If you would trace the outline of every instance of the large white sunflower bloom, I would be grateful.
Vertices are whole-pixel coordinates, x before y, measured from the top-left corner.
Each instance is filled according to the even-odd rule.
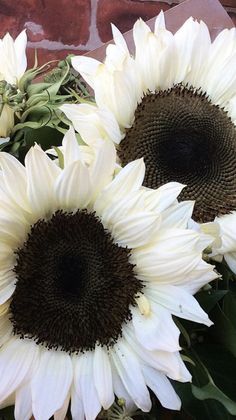
[[[179,331],[171,315],[202,323],[210,327],[211,321],[192,295],[202,286],[216,277],[213,267],[202,260],[202,252],[210,243],[211,237],[186,228],[192,212],[193,202],[178,203],[176,199],[184,185],[169,183],[154,191],[142,186],[146,168],[142,159],[129,163],[114,177],[116,154],[113,142],[102,142],[88,166],[76,138],[71,129],[63,140],[64,168],[59,167],[37,144],[27,153],[24,166],[8,153],[0,153],[0,260],[0,403],[4,405],[12,396],[15,400],[15,420],[27,420],[33,415],[36,420],[48,420],[54,413],[56,419],[64,418],[70,400],[72,419],[94,420],[102,408],[107,409],[112,405],[115,395],[125,400],[127,408],[134,405],[147,412],[152,408],[148,388],[154,392],[164,407],[178,410],[181,403],[168,379],[190,381],[191,377],[180,356]]]
[[[88,57],[79,56],[72,58],[72,63],[94,90],[96,105],[63,105],[62,109],[86,142],[93,144],[96,126],[96,138],[116,142],[120,165],[124,165],[133,160],[144,157],[146,168],[144,183],[147,187],[156,188],[170,181],[177,181],[187,185],[180,195],[180,200],[196,200],[193,217],[196,222],[211,222],[216,218],[222,226],[222,242],[227,244],[227,261],[232,260],[235,272],[236,236],[231,227],[236,225],[236,113],[236,28],[223,30],[212,43],[207,26],[190,18],[183,25],[174,35],[166,29],[163,12],[156,19],[154,33],[140,18],[135,24],[133,30],[135,53],[131,56],[123,37],[116,27],[112,26],[114,44],[107,47],[104,63]],[[222,252],[226,249],[223,244]]]
[[[20,79],[25,72],[27,67],[26,49],[27,39],[26,32],[24,29],[17,37],[14,41],[8,32],[0,41],[0,81],[5,81],[8,83],[17,87]],[[10,133],[14,125],[14,110],[6,103],[5,103],[1,112],[0,119],[0,137],[6,138]]]

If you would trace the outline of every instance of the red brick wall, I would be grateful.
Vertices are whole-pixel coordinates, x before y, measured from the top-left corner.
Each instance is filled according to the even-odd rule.
[[[32,64],[35,47],[37,48],[40,63],[52,59],[64,57],[68,52],[77,53],[82,53],[93,49],[99,46],[103,43],[111,39],[111,33],[110,24],[111,22],[117,25],[121,31],[126,31],[130,29],[137,18],[141,16],[144,20],[148,20],[159,13],[161,9],[166,10],[184,0],[65,0],[0,0],[0,36],[1,38],[7,30],[15,37],[23,28],[27,28],[29,43],[29,54]],[[236,24],[236,0],[221,0],[222,3]]]

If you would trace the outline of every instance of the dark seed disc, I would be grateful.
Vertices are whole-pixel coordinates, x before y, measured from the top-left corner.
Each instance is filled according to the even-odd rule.
[[[96,343],[103,345],[110,346],[114,344],[122,333],[122,324],[131,318],[130,305],[135,305],[135,295],[142,290],[142,283],[134,276],[133,265],[129,263],[130,250],[120,247],[114,243],[110,234],[95,215],[84,211],[77,211],[74,215],[57,211],[49,221],[40,220],[33,226],[27,240],[21,249],[17,249],[17,262],[15,268],[17,280],[16,287],[10,307],[11,317],[15,333],[23,337],[33,338],[38,344],[43,344],[50,348],[59,348],[70,353],[94,349]]]
[[[217,216],[229,213],[236,208],[236,128],[224,110],[213,104],[206,95],[195,89],[178,85],[169,90],[146,95],[136,109],[134,124],[127,132],[119,147],[118,154],[123,165],[138,158],[144,157],[146,168],[144,185],[155,189],[168,182],[176,181],[187,185],[179,196],[180,200],[196,200],[193,217],[196,221],[203,222],[212,221]]]

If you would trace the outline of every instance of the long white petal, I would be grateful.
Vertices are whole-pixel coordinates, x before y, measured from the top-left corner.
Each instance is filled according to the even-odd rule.
[[[74,209],[85,208],[89,201],[91,197],[92,191],[92,187],[88,168],[80,161],[75,161],[66,167],[61,173],[57,179],[55,183],[55,193],[56,199],[58,203],[58,207],[65,209],[69,211],[73,211]]]
[[[144,197],[145,199],[146,209],[157,212],[159,214],[165,210],[171,205],[176,203],[176,199],[183,189],[186,186],[177,182],[170,182],[160,187],[156,190],[147,189],[143,190]]]
[[[150,351],[146,349],[142,346],[137,345],[137,340],[134,333],[130,327],[127,326],[123,328],[123,334],[125,338],[131,347],[142,363],[152,367],[157,370],[162,372],[172,379],[184,382],[191,380],[191,376],[185,367],[179,355],[179,352],[174,352],[164,351],[160,350]]]
[[[151,212],[145,211],[141,212],[141,211],[133,215],[127,216],[118,221],[112,228],[112,234],[115,240],[119,245],[123,246],[127,246],[130,248],[136,248],[144,245],[150,242],[153,231],[157,223],[157,218],[156,214]]]
[[[62,141],[63,152],[64,158],[64,166],[66,167],[72,163],[82,158],[80,148],[74,131],[73,127],[70,127],[68,131],[66,133]]]
[[[26,47],[27,43],[27,39],[26,30],[23,30],[17,37],[15,40],[14,44],[16,56],[17,72],[17,79],[19,80],[25,72],[27,67]]]
[[[30,382],[27,382],[21,386],[16,390],[15,397],[15,408],[14,412],[15,420],[23,420],[30,419],[32,415],[32,399],[31,395]]]
[[[26,192],[27,184],[26,171],[24,166],[15,158],[8,153],[2,152],[0,155],[0,162],[2,170],[3,177],[6,188],[12,200],[25,210],[30,211],[29,201]]]
[[[98,68],[101,63],[99,61],[89,57],[80,56],[76,56],[71,58],[72,66],[73,66],[75,70],[79,72],[87,83],[93,88],[94,86],[94,79],[96,75],[97,71]]]
[[[112,383],[112,375],[110,363],[109,358],[105,349],[97,345],[95,349],[93,361],[93,365],[94,379],[96,389],[98,394],[99,400],[104,409],[108,409],[112,405],[114,401],[114,395]]]
[[[148,297],[169,310],[172,314],[177,316],[181,318],[187,319],[191,321],[198,322],[209,326],[213,325],[208,316],[202,309],[195,298],[189,293],[184,290],[180,287],[171,285],[152,285],[151,290],[146,289],[146,293]]]
[[[38,348],[36,344],[32,341],[24,340],[14,338],[11,340],[0,349],[0,373],[1,377],[0,388],[0,402],[2,402],[13,392],[20,386],[24,383],[25,380],[29,379],[32,371],[33,366],[37,363],[38,352]]]
[[[116,151],[113,143],[109,141],[104,141],[99,146],[94,148],[95,156],[94,160],[90,167],[90,174],[93,185],[93,190],[94,198],[105,186],[111,182],[114,174],[116,162]]]
[[[93,352],[85,352],[87,353],[78,356],[75,360],[75,373],[74,380],[76,393],[79,395],[82,401],[86,420],[95,420],[96,416],[97,416],[101,409],[101,405],[95,385],[93,375]]]
[[[55,412],[54,416],[54,420],[64,420],[66,419],[66,415],[68,410],[70,398],[70,395],[68,394],[61,408]]]
[[[124,198],[125,194],[130,194],[134,191],[136,191],[141,187],[144,177],[145,171],[145,167],[143,159],[139,159],[128,164],[124,167],[110,184],[103,190],[101,194],[95,202],[94,207],[98,214],[102,214],[103,210],[110,202],[118,200]]]
[[[180,410],[181,405],[181,401],[174,389],[167,378],[164,374],[154,369],[149,366],[143,365],[142,369],[147,386],[153,391],[163,406],[169,409],[176,410]]]
[[[114,364],[123,383],[126,389],[133,399],[136,405],[140,408],[145,412],[150,411],[151,407],[151,402],[149,393],[144,381],[140,366],[138,359],[129,346],[123,339],[120,339],[118,343],[114,345],[111,354]]]
[[[75,420],[84,420],[85,416],[83,406],[83,404],[77,393],[76,393],[74,385],[71,388],[71,411],[72,419]]]
[[[112,380],[115,394],[118,399],[121,399],[125,401],[125,406],[128,410],[133,411],[131,410],[136,411],[137,407],[129,393],[127,391],[123,383],[115,366],[114,363],[111,363],[112,369]]]
[[[45,216],[49,212],[53,212],[56,206],[56,201],[53,195],[53,185],[56,179],[61,171],[58,166],[54,163],[50,159],[38,146],[33,146],[27,154],[25,160],[28,184],[27,193],[32,209],[36,216],[41,217]]]
[[[170,313],[164,308],[159,305],[152,303],[151,306],[150,314],[146,315],[145,314],[141,314],[138,308],[132,308],[132,322],[134,326],[135,334],[138,340],[142,345],[145,348],[152,351],[155,350],[161,350],[166,351],[175,352],[181,349],[179,345],[179,335],[180,333],[173,320]]]
[[[42,349],[40,352],[40,359],[38,368],[34,374],[31,385],[33,414],[37,420],[44,420],[50,418],[55,412],[61,408],[68,394],[72,381],[72,365],[70,356],[64,352]]]

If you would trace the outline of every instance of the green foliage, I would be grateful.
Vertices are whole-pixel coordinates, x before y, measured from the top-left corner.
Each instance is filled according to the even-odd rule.
[[[20,81],[18,87],[9,85],[5,82],[1,82],[0,91],[0,96],[8,98],[3,100],[15,111],[15,124],[11,132],[9,141],[0,145],[0,149],[10,153],[22,161],[29,147],[36,142],[46,149],[61,144],[62,134],[65,133],[71,123],[61,111],[60,106],[65,103],[75,103],[93,101],[80,77],[71,66],[71,61],[70,56],[58,63],[57,66],[48,72],[52,63],[48,63],[40,67],[35,67],[26,71]]]
[[[174,383],[174,386],[182,401],[182,411],[179,418],[184,419],[187,413],[190,419],[200,420],[204,419],[208,420],[226,420],[236,418],[236,396],[235,392],[236,388],[236,300],[234,276],[226,264],[217,264],[217,269],[222,275],[222,280],[214,282],[210,290],[199,292],[196,297],[203,308],[209,315],[214,324],[211,328],[206,328],[193,323],[181,321],[185,330],[185,334],[182,338],[183,346],[183,354],[188,356],[195,364],[188,364],[188,368],[192,374],[192,384],[188,384]],[[188,338],[186,341],[186,333]]]

